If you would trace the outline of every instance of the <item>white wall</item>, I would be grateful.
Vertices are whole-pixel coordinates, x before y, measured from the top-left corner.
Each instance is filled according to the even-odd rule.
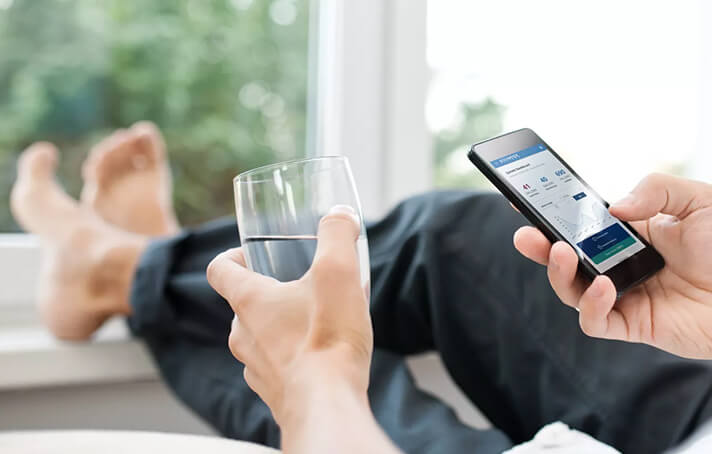
[[[712,3],[708,2],[702,2],[702,13],[699,18],[703,23],[702,29],[703,39],[703,45],[701,46],[702,56],[702,72],[701,81],[702,85],[701,90],[702,94],[700,118],[700,146],[695,164],[691,170],[692,176],[699,179],[712,183],[712,82],[712,38]]]
[[[211,435],[215,433],[179,402],[174,397],[160,381],[150,380],[141,382],[61,387],[0,392],[0,431],[13,430],[56,429],[95,429],[142,430]]]
[[[136,382],[29,389],[0,392],[0,431],[21,430],[91,429],[156,431],[187,434],[214,435],[214,431],[175,398],[161,382],[153,380]],[[463,422],[477,428],[485,428],[491,426],[486,418],[471,404],[445,371],[442,362],[437,354],[431,353],[412,358],[408,362],[419,387],[439,397],[453,408]]]

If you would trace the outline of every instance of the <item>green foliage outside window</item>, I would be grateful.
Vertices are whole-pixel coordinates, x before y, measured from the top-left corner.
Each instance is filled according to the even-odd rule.
[[[61,147],[60,181],[76,197],[81,186],[78,168],[91,146],[112,131],[144,119],[154,121],[165,135],[175,177],[175,205],[182,223],[191,224],[233,212],[232,177],[245,169],[302,155],[305,144],[309,0],[13,0],[0,0],[0,232],[17,230],[8,210],[8,193],[15,176],[15,160],[20,151],[35,140],[48,140]]]
[[[479,103],[463,103],[460,108],[459,121],[450,127],[436,132],[433,140],[435,173],[434,180],[436,187],[449,188],[474,188],[491,187],[484,176],[467,160],[467,151],[472,144],[496,136],[502,132],[502,127],[504,107],[489,98]]]

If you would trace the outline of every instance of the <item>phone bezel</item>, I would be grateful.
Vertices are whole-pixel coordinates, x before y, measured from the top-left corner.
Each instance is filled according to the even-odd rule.
[[[621,221],[626,228],[640,241],[646,246],[643,250],[624,260],[603,273],[599,272],[584,254],[561,234],[508,182],[499,176],[490,163],[489,157],[503,156],[541,143],[559,160],[566,169],[586,187],[587,191],[594,195],[608,208],[609,204],[563,159],[542,139],[529,128],[523,128],[474,144],[467,155],[473,163],[521,213],[541,231],[551,242],[564,241],[573,247],[579,257],[579,271],[590,280],[600,274],[608,276],[613,282],[619,295],[642,282],[660,270],[665,265],[662,256],[634,229],[627,222]]]

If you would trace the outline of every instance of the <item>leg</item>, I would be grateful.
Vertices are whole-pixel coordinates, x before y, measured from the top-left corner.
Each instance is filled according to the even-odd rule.
[[[226,342],[233,314],[226,303],[208,286],[205,276],[206,265],[217,253],[238,243],[234,219],[226,219],[174,238],[154,241],[144,254],[135,276],[131,299],[133,314],[129,320],[133,331],[145,339],[166,381],[189,406],[226,436],[279,446],[279,432],[267,408],[246,385],[242,377],[242,367],[229,353]],[[478,431],[463,425],[446,405],[417,389],[401,356],[378,349],[374,353],[369,394],[372,407],[380,424],[401,448],[410,453],[460,452],[465,446],[477,446],[484,452],[500,452],[512,446],[506,437],[497,430]]]
[[[242,366],[229,355],[226,340],[232,314],[227,305],[208,287],[204,269],[215,254],[238,243],[234,220],[219,222],[195,231],[149,242],[145,235],[171,235],[171,213],[162,212],[167,206],[152,197],[160,193],[162,173],[153,167],[163,165],[154,150],[141,144],[144,132],[131,130],[127,135],[107,148],[100,145],[85,168],[86,184],[81,205],[69,198],[53,180],[52,168],[57,158],[56,150],[48,145],[38,145],[23,155],[13,196],[14,212],[24,227],[38,234],[52,254],[50,275],[44,277],[49,326],[58,336],[76,339],[86,339],[112,313],[132,313],[130,324],[134,331],[145,338],[163,376],[179,397],[221,432],[229,436],[278,446],[279,432],[267,408],[247,387],[242,377]],[[378,420],[398,444],[409,452],[424,453],[447,452],[467,446],[478,446],[484,452],[500,452],[511,445],[505,435],[495,430],[477,431],[463,425],[445,405],[417,389],[401,357],[378,349],[374,355],[370,396]],[[135,204],[116,197],[137,192],[121,190],[126,185],[143,185],[142,199]],[[141,178],[134,178],[132,163],[139,157]],[[131,211],[115,212],[112,207],[132,207]],[[117,224],[140,234],[131,234],[117,228]],[[109,212],[113,226],[102,216]]]
[[[512,235],[525,220],[498,195],[446,192],[410,199],[369,230],[373,283],[372,308],[376,345],[405,355],[437,348],[456,382],[493,423],[517,442],[530,438],[542,425],[559,419],[627,452],[656,452],[679,442],[712,413],[709,395],[712,390],[712,363],[681,359],[646,346],[591,339],[581,333],[575,312],[560,303],[548,285],[545,269],[524,259],[512,248]]]

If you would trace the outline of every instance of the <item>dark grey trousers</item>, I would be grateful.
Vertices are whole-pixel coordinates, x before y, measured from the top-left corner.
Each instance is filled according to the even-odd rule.
[[[712,363],[681,359],[646,346],[592,339],[581,334],[576,312],[560,303],[548,284],[545,269],[521,257],[512,246],[512,233],[525,222],[499,195],[461,192],[437,192],[407,200],[379,222],[368,225],[372,281],[372,317],[376,337],[369,395],[376,418],[397,445],[409,453],[499,452],[532,437],[541,426],[559,419],[627,453],[659,452],[681,441],[711,415]],[[152,243],[142,258],[134,280],[130,324],[135,334],[144,338],[166,382],[187,405],[225,436],[279,447],[279,430],[266,407],[244,382],[241,365],[229,354],[227,340],[232,314],[227,304],[209,287],[205,275],[206,264],[219,252],[240,243],[233,218]],[[435,350],[439,352],[450,374],[472,402],[484,412],[497,429],[476,430],[461,424],[449,408],[429,394],[418,390],[404,363],[405,356]]]

